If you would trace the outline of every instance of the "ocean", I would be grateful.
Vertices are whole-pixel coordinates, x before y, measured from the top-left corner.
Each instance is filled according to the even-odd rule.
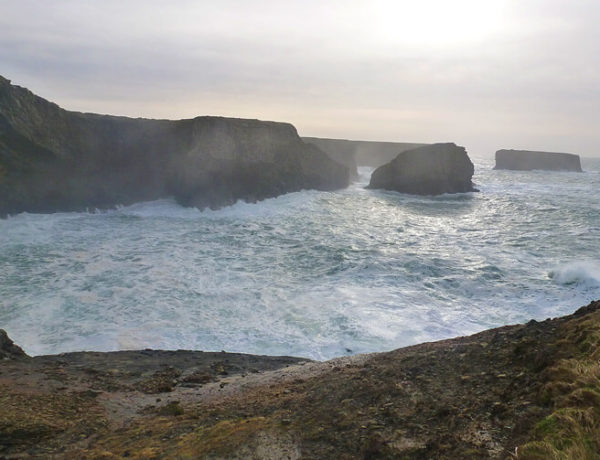
[[[321,360],[343,355],[388,350],[417,343],[470,334],[487,328],[568,314],[600,295],[600,159],[582,160],[585,173],[494,171],[492,158],[473,158],[477,193],[423,197],[366,189],[371,169],[360,168],[360,179],[345,190],[331,192],[301,191],[254,204],[240,203],[215,211],[184,208],[167,199],[103,211],[81,213],[21,214],[0,221],[0,327],[31,355],[86,350],[105,351],[131,349],[188,349],[300,356]]]

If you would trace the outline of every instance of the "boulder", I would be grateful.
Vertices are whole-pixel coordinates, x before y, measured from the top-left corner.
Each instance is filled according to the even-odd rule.
[[[474,167],[466,152],[465,148],[452,143],[439,143],[420,147],[400,153],[394,160],[378,168],[373,172],[368,188],[393,190],[403,193],[422,195],[437,195],[447,193],[458,193],[476,191],[473,187],[472,178]]]
[[[9,338],[5,330],[0,329],[0,360],[12,360],[16,359],[27,358],[28,356],[19,346],[15,345],[13,341]]]
[[[538,170],[569,171],[582,172],[580,158],[577,154],[521,150],[509,150],[503,149],[497,151],[495,155],[496,163],[495,169],[520,170]]]
[[[303,142],[292,124],[252,120],[205,116],[184,120],[160,120],[120,117],[67,111],[0,76],[0,216],[22,212],[51,212],[106,208],[172,196],[183,205],[216,208],[234,203],[237,199],[255,201],[302,189],[331,190],[348,186],[349,171],[316,147]]]

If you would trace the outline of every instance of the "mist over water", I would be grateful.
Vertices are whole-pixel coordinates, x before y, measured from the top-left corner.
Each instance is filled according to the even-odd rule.
[[[363,168],[360,180],[345,190],[334,192],[300,191],[256,204],[241,203],[216,211],[197,211],[164,199],[97,213],[22,214],[0,221],[0,326],[31,355],[81,350],[111,350],[144,348],[221,350],[275,355],[284,354],[324,359],[345,354],[387,350],[410,344],[472,333],[490,327],[566,314],[600,296],[600,161],[583,161],[585,173],[492,171],[493,160],[474,159],[476,170],[474,180],[482,193],[421,197],[365,189],[371,170]]]

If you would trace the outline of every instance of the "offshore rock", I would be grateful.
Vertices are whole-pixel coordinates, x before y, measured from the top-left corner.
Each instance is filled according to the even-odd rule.
[[[423,195],[437,195],[447,193],[459,193],[477,191],[473,187],[472,178],[474,167],[466,152],[465,148],[452,143],[438,143],[417,148],[400,153],[396,158],[389,163],[378,168],[373,172],[368,188],[375,189],[385,189],[405,193]]]
[[[540,170],[569,171],[582,172],[581,164],[579,155],[566,153],[519,150],[507,150],[503,149],[497,151],[495,155],[496,161],[496,165],[494,169],[521,170]]]
[[[182,205],[216,208],[234,203],[238,199],[254,201],[304,189],[332,190],[347,186],[349,179],[348,169],[332,160],[316,147],[303,143],[292,124],[206,116],[178,121],[120,117],[67,111],[0,77],[0,216],[22,212],[51,212],[106,208],[172,196]]]

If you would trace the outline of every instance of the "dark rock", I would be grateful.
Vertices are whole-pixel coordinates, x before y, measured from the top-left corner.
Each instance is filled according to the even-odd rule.
[[[67,111],[0,77],[0,216],[21,212],[51,212],[103,208],[172,196],[182,205],[215,208],[231,204],[240,199],[251,202],[302,189],[331,190],[347,186],[349,178],[348,169],[332,160],[315,146],[304,143],[291,124],[207,116],[175,121],[120,117]]]
[[[135,387],[137,390],[147,394],[154,394],[172,392],[174,388],[178,383],[177,378],[182,374],[181,370],[169,366],[155,372],[152,376],[137,383]]]
[[[9,338],[6,332],[2,329],[0,329],[0,360],[9,360],[27,358],[28,356],[19,346],[15,345],[13,341]]]
[[[503,150],[497,150],[495,155],[496,161],[495,169],[522,170],[552,170],[557,171],[559,170],[581,172],[581,166],[580,157],[574,154],[535,151],[517,150]]]
[[[385,142],[335,139],[308,137],[303,137],[303,141],[313,144],[323,151],[334,160],[348,167],[351,173],[354,177],[358,177],[357,166],[379,167],[391,161],[401,152],[419,147],[425,145],[417,143]]]
[[[183,384],[196,385],[203,385],[212,381],[213,381],[213,378],[210,374],[198,372],[194,372],[181,380],[185,383]]]
[[[354,146],[351,141],[332,139],[326,139],[307,137],[301,137],[307,143],[315,146],[327,154],[333,160],[347,167],[350,173],[350,176],[354,179],[358,178],[357,164]]]
[[[474,172],[474,167],[468,156],[464,147],[456,146],[453,142],[428,145],[400,153],[393,161],[376,169],[373,173],[368,188],[393,190],[398,192],[422,195],[437,195],[445,193],[458,193],[475,191],[471,179]]]
[[[167,416],[179,416],[184,414],[184,410],[181,406],[179,401],[171,401],[157,410],[158,415]]]

